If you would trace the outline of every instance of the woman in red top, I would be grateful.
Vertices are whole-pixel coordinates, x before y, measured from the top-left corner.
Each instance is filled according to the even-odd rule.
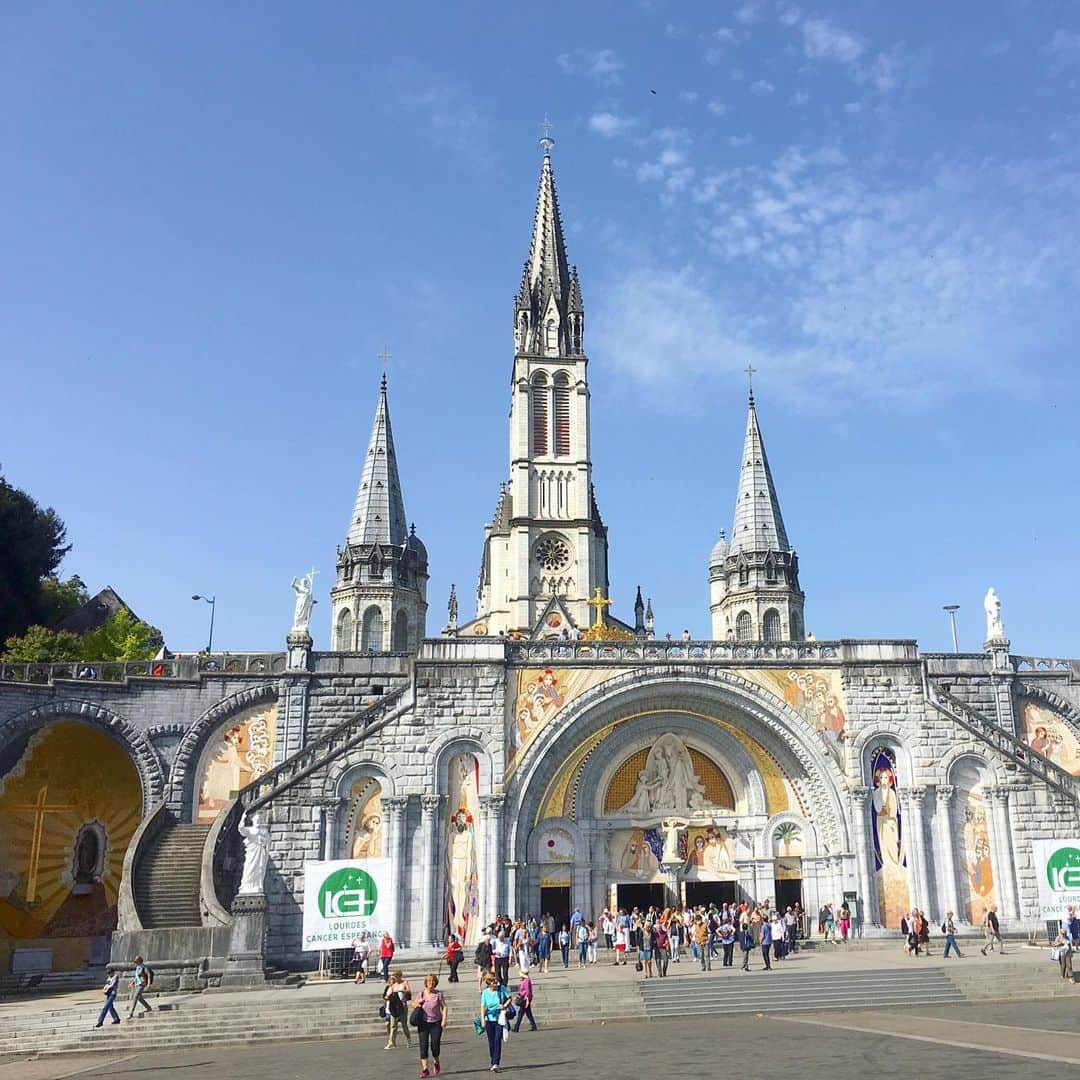
[[[388,931],[384,931],[380,943],[379,951],[380,961],[384,982],[389,982],[390,974],[390,966],[395,950],[394,942]]]
[[[454,983],[459,982],[458,969],[463,957],[463,949],[461,944],[455,935],[451,935],[448,944],[446,952],[446,958],[449,968],[449,972],[448,981]]]

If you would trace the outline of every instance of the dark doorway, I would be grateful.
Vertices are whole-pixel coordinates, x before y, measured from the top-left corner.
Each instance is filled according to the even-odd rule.
[[[686,901],[687,905],[694,907],[701,905],[707,906],[711,904],[722,905],[723,903],[734,904],[738,899],[738,883],[734,881],[708,882],[702,881],[687,881],[685,885]]]
[[[548,913],[554,917],[558,930],[565,924],[569,925],[570,911],[570,886],[550,886],[540,888],[540,914]]]
[[[796,878],[792,879],[776,879],[774,883],[776,907],[781,910],[802,902],[801,885],[801,879]]]
[[[633,884],[617,884],[617,905],[628,912],[636,907],[644,912],[651,906],[662,909],[664,905],[664,886],[659,884],[633,883]]]

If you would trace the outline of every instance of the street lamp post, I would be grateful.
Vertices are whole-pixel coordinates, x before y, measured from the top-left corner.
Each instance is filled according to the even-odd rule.
[[[950,621],[954,654],[959,652],[956,619],[955,613],[959,609],[959,605],[955,604],[948,604],[943,606],[943,610],[948,613]]]
[[[212,597],[208,597],[197,594],[193,594],[192,599],[196,601],[201,600],[206,602],[210,605],[211,609],[207,650],[208,654],[212,652],[212,647],[214,623],[214,619],[216,607],[216,596]]]

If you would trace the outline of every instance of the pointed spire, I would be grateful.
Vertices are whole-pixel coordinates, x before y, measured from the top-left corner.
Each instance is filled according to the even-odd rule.
[[[546,146],[542,164],[529,260],[529,281],[534,294],[551,290],[563,305],[570,292],[570,274],[566,254],[564,237],[551,161],[550,146]]]
[[[758,422],[752,388],[749,398],[747,423],[732,537],[730,543],[730,553],[791,550],[782,517]]]
[[[635,635],[640,637],[645,635],[645,607],[640,585],[638,585],[634,606],[635,622]]]
[[[380,394],[353,513],[347,536],[348,544],[370,544],[379,543],[400,546],[407,542],[406,520],[393,440],[387,397],[387,378],[385,372],[381,378]]]

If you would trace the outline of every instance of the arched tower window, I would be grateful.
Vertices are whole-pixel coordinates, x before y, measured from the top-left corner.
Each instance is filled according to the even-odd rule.
[[[781,620],[779,612],[774,608],[770,608],[764,613],[763,620],[763,639],[768,642],[777,642],[781,640]]]
[[[569,377],[565,374],[561,374],[556,377],[554,387],[554,453],[558,456],[570,456],[570,412],[571,394]]]
[[[548,454],[549,390],[547,375],[541,372],[533,378],[530,397],[531,409],[532,453],[535,457]]]
[[[547,355],[558,355],[558,323],[556,319],[549,317],[545,323],[545,351]]]
[[[737,641],[747,641],[752,640],[753,627],[751,614],[744,610],[737,615],[735,628]]]
[[[372,605],[364,613],[362,622],[361,643],[361,649],[365,652],[377,652],[382,651],[383,621],[382,611],[378,606]]]
[[[401,610],[395,615],[393,630],[392,650],[398,652],[407,652],[409,648],[409,623],[407,611]]]
[[[353,618],[350,609],[346,607],[340,613],[338,618],[336,647],[338,651],[350,651],[354,648],[353,635]]]

